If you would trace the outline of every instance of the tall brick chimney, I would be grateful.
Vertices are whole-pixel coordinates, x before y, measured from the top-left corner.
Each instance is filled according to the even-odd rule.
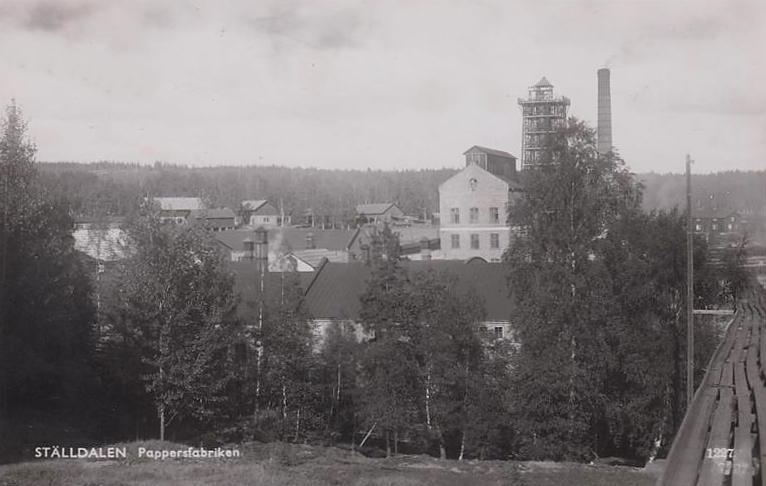
[[[599,153],[604,154],[608,152],[612,149],[612,130],[611,107],[610,80],[610,71],[607,67],[598,70],[597,74],[598,78],[598,115],[597,138],[597,149]]]

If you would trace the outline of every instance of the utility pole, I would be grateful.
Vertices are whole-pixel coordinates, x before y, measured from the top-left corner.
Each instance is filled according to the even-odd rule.
[[[694,322],[693,313],[694,304],[693,273],[693,232],[692,209],[691,178],[691,167],[692,161],[688,153],[686,157],[687,209],[687,298],[687,406],[687,410],[690,408],[694,393],[694,331],[693,326]]]

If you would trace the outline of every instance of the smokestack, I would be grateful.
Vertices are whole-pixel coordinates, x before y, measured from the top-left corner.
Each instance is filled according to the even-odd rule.
[[[612,131],[611,108],[610,79],[610,71],[607,67],[598,70],[597,74],[598,78],[598,115],[597,138],[597,149],[600,154],[604,154],[608,152],[612,149]]]

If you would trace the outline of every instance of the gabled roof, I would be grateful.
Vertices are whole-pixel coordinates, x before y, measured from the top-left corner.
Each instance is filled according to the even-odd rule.
[[[392,203],[376,203],[372,204],[364,204],[356,206],[356,214],[363,214],[366,216],[370,216],[381,215],[388,211],[388,210],[396,205]]]
[[[346,230],[311,228],[267,228],[269,251],[274,251],[280,248],[287,252],[302,250],[306,249],[306,238],[311,232],[314,240],[314,249],[323,249],[333,251],[347,251],[354,245],[360,230]],[[234,251],[242,251],[244,238],[254,238],[254,230],[230,230],[221,232],[215,234],[216,239],[228,248]]]
[[[159,204],[161,210],[189,210],[202,209],[204,208],[204,204],[200,198],[196,197],[154,197],[153,200]]]
[[[99,217],[91,216],[85,216],[79,215],[73,217],[74,222],[75,226],[81,226],[85,225],[100,226],[104,227],[108,226],[119,225],[126,219],[121,216],[103,216]]]
[[[179,217],[188,218],[192,212],[192,210],[186,209],[164,209],[159,211],[159,218],[170,218]]]
[[[261,292],[260,275],[257,264],[253,262],[226,262],[226,266],[234,278],[233,292],[241,298],[237,310],[237,316],[252,321],[258,318],[258,309],[257,304],[262,298],[264,302],[274,301],[279,297],[287,275],[282,272],[267,272],[263,274],[264,281],[263,292]],[[305,290],[313,277],[314,273],[297,273],[302,288]]]
[[[74,248],[86,254],[93,259],[100,261],[110,261],[119,260],[125,258],[127,253],[127,245],[128,239],[126,234],[120,227],[109,227],[105,228],[78,228],[73,232],[74,244]]]
[[[477,170],[487,174],[492,177],[494,177],[508,184],[508,190],[514,192],[523,191],[523,185],[519,181],[503,175],[493,173],[476,164],[469,164],[460,171],[439,185],[439,191],[446,184],[462,174],[465,171],[471,170],[473,171]]]
[[[476,148],[480,151],[490,154],[505,158],[510,158],[516,160],[517,158],[510,153],[499,150],[492,149],[476,145],[474,145],[463,153],[464,156]]]
[[[328,249],[305,249],[291,252],[290,255],[293,255],[295,258],[304,262],[315,269],[319,267],[320,263],[325,259],[331,262],[342,263],[347,262],[348,258],[347,254],[345,252],[326,250]]]
[[[546,78],[544,75],[539,82],[534,85],[534,87],[553,87]]]
[[[245,200],[241,202],[241,205],[244,209],[249,210],[256,210],[267,203],[269,201],[265,200]]]
[[[352,262],[344,264],[327,262],[319,268],[307,290],[306,302],[313,317],[320,319],[358,319],[361,308],[360,297],[366,290],[372,269],[363,262]],[[446,272],[457,277],[459,291],[465,293],[472,289],[484,300],[486,312],[485,320],[500,322],[510,320],[513,306],[508,288],[507,269],[502,263],[491,263],[479,262],[469,263],[453,260],[427,260],[423,261],[403,261],[402,265],[409,269],[411,275],[417,272],[432,269],[438,272]]]
[[[410,243],[418,243],[424,237],[430,240],[439,238],[439,226],[427,226],[413,225],[411,226],[397,226],[391,228],[392,232],[399,235],[400,244],[403,245]]]

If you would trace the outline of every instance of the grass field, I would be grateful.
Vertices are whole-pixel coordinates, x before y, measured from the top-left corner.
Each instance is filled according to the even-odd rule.
[[[601,465],[595,466],[565,463],[524,463],[497,461],[442,461],[422,456],[399,456],[388,459],[371,459],[336,448],[280,444],[250,444],[230,447],[239,449],[242,457],[235,459],[174,459],[156,460],[137,457],[138,446],[148,449],[187,449],[185,445],[153,442],[116,445],[128,449],[127,458],[118,460],[74,459],[35,460],[22,463],[0,466],[0,486],[133,486],[198,486],[205,485],[228,486],[251,485],[275,486],[334,485],[367,486],[456,486],[461,485],[524,486],[649,486],[656,482],[659,473],[639,469]]]

